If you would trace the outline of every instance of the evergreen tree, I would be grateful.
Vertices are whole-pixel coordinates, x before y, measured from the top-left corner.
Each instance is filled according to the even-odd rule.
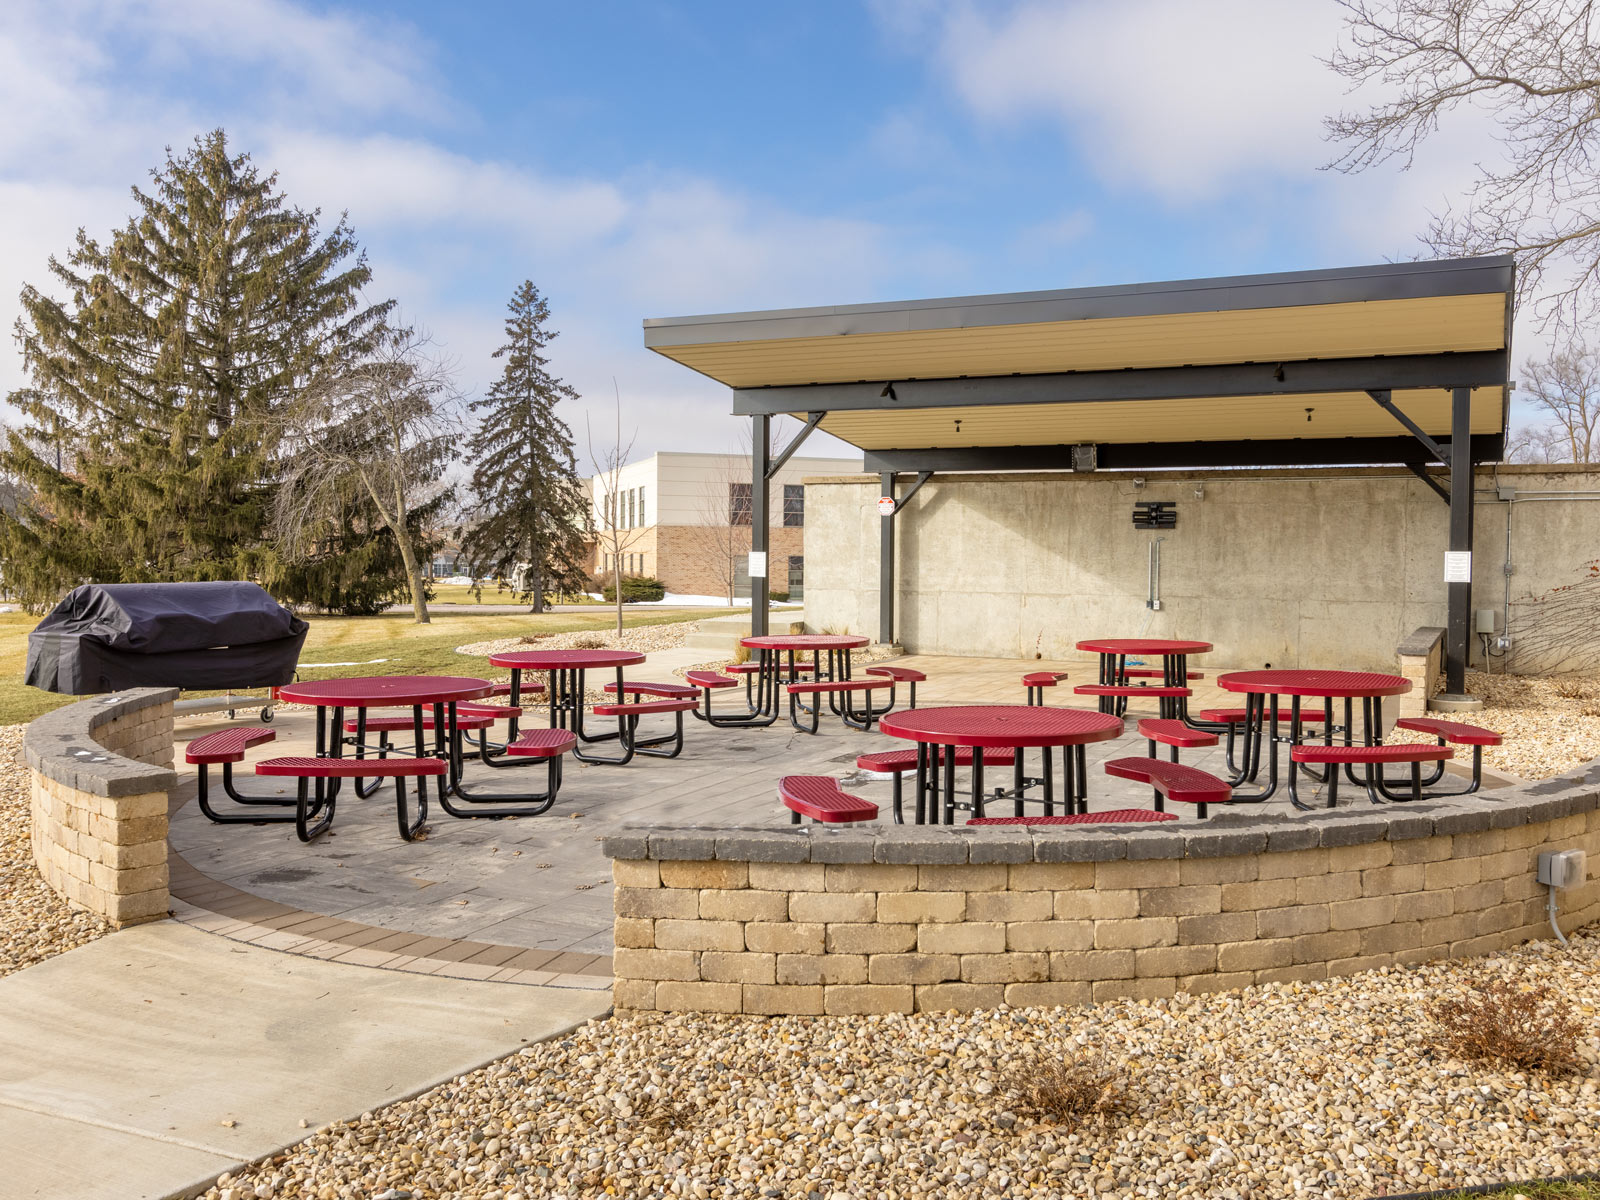
[[[586,577],[583,566],[587,500],[577,473],[571,428],[555,412],[559,400],[577,398],[575,390],[551,374],[543,350],[558,333],[547,328],[549,305],[531,281],[525,281],[513,295],[505,324],[507,343],[493,353],[506,361],[502,375],[485,397],[470,404],[480,423],[467,445],[473,467],[471,524],[462,536],[462,549],[475,576],[488,574],[511,579],[520,599],[531,602],[534,612],[543,612],[546,592],[581,591]]]
[[[364,351],[390,305],[365,306],[359,293],[371,275],[343,218],[326,236],[318,231],[317,213],[295,209],[245,155],[232,155],[219,129],[154,171],[149,192],[133,189],[137,215],[103,244],[80,231],[67,259],[48,261],[59,296],[24,285],[16,330],[30,384],[8,397],[27,419],[0,454],[0,467],[22,485],[27,500],[14,515],[0,512],[0,551],[9,587],[33,607],[46,606],[79,582],[261,577],[268,585],[283,568],[264,541],[277,463],[270,415],[306,380],[330,363]]]

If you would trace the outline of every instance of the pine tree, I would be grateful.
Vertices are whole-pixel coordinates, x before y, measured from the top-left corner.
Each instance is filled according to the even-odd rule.
[[[49,259],[58,297],[24,285],[16,330],[31,383],[8,397],[28,421],[10,434],[0,467],[19,482],[27,499],[15,515],[0,514],[0,551],[10,589],[36,608],[83,581],[137,581],[258,577],[269,584],[284,569],[265,542],[277,451],[269,415],[315,372],[366,347],[390,305],[365,306],[359,293],[371,275],[343,218],[324,236],[314,213],[295,209],[245,155],[232,155],[219,129],[154,171],[149,192],[132,189],[137,214],[103,244],[81,231],[65,260]]]
[[[471,524],[462,537],[462,548],[475,576],[489,574],[512,579],[521,600],[530,601],[534,612],[543,612],[546,592],[581,591],[585,576],[583,565],[587,501],[576,468],[572,431],[556,412],[558,401],[577,398],[575,390],[550,374],[543,350],[558,333],[547,328],[549,305],[531,281],[525,281],[512,297],[505,325],[507,341],[493,356],[505,360],[504,372],[485,397],[470,404],[480,422],[467,447],[473,467]]]

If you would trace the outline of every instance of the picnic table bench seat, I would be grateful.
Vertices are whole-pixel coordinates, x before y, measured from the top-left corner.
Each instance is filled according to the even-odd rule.
[[[700,693],[700,688],[692,684],[663,683],[639,681],[624,681],[619,691],[624,695],[645,695],[668,699],[697,698]],[[617,694],[619,689],[615,681],[604,684],[604,692]]]
[[[1178,819],[1176,814],[1143,809],[1122,809],[1108,811],[1059,815],[1038,815],[972,818],[967,821],[968,826],[1008,826],[1043,827],[1135,823],[1150,823],[1174,821]]]
[[[900,774],[916,770],[917,749],[867,753],[858,756],[855,765],[859,770],[882,774]],[[1011,748],[983,748],[984,766],[1010,766],[1014,764],[1016,751]],[[973,762],[973,748],[956,746],[955,763],[957,767],[970,767]],[[931,745],[932,761],[943,765],[943,747]]]
[[[520,684],[519,692],[523,697],[530,694],[543,693],[546,689],[543,683],[524,678]],[[509,682],[492,685],[490,697],[509,697],[513,688]]]
[[[1233,791],[1225,781],[1195,767],[1153,758],[1129,757],[1107,761],[1103,766],[1108,775],[1150,784],[1153,790],[1156,811],[1163,812],[1165,800],[1195,804],[1198,817],[1205,818],[1208,805],[1228,802]]]
[[[726,673],[732,675],[745,675],[758,673],[762,665],[756,661],[746,661],[748,662],[726,664],[722,669]]]
[[[458,715],[487,716],[497,720],[515,718],[519,718],[524,714],[521,706],[491,704],[473,701],[475,702],[462,702],[457,705]]]
[[[1408,743],[1389,745],[1328,745],[1310,743],[1291,747],[1291,759],[1295,762],[1313,764],[1329,763],[1362,765],[1373,764],[1437,762],[1454,757],[1454,750],[1447,746],[1422,743]]]
[[[874,820],[879,812],[877,805],[843,791],[836,779],[826,776],[787,776],[779,780],[778,797],[792,813],[792,823],[799,824],[804,816],[821,823],[848,823]]]
[[[1396,727],[1415,732],[1431,733],[1443,741],[1453,744],[1476,746],[1497,746],[1503,744],[1503,737],[1498,732],[1470,724],[1429,717],[1399,718],[1395,723]]]
[[[599,716],[636,716],[660,713],[680,713],[694,710],[697,706],[697,700],[689,698],[668,698],[646,701],[628,701],[595,703],[592,711]]]
[[[789,693],[793,695],[881,690],[892,686],[891,680],[876,679],[822,680],[789,683],[785,685]]]
[[[1051,687],[1056,686],[1058,682],[1069,677],[1068,672],[1041,671],[1026,673],[1022,677],[1023,684],[1028,687]],[[992,820],[1000,820],[998,817]]]
[[[414,731],[414,716],[400,716],[366,717],[365,731],[375,733],[402,732]],[[456,727],[463,730],[479,730],[491,726],[498,718],[491,714],[465,712],[464,705],[458,707]],[[361,727],[360,718],[345,718],[344,727],[347,732],[356,733]],[[435,722],[431,713],[425,711],[421,720],[424,730],[435,729]]]
[[[407,822],[404,780],[446,776],[448,769],[445,759],[435,757],[343,758],[304,756],[287,756],[260,761],[255,767],[256,776],[296,778],[298,785],[294,820],[298,840],[308,843],[332,826],[335,806],[334,791],[313,803],[308,786],[311,779],[335,780],[373,778],[389,778],[395,781],[398,824],[402,838],[411,842],[420,833],[426,819],[426,795],[420,782],[418,812],[415,821]],[[313,824],[311,818],[320,814],[320,819]]]
[[[1241,724],[1246,720],[1247,709],[1241,708],[1215,708],[1202,710],[1199,714],[1200,719],[1213,723],[1234,725]],[[1326,719],[1324,710],[1302,707],[1299,717],[1301,724],[1323,723]],[[1291,718],[1291,708],[1277,708],[1276,713],[1277,721],[1288,722]],[[1264,720],[1270,720],[1274,716],[1273,712],[1264,710]]]
[[[513,756],[536,758],[555,758],[569,751],[576,744],[576,734],[569,730],[557,728],[540,728],[520,732],[517,740],[506,746],[506,753]]]
[[[927,680],[925,673],[915,669],[903,666],[890,664],[879,664],[865,667],[863,673],[887,678],[892,680],[916,683]]]
[[[1177,748],[1191,748],[1210,747],[1219,744],[1217,735],[1208,731],[1192,728],[1179,719],[1169,718],[1144,718],[1137,722],[1137,732],[1153,745],[1150,757],[1154,757],[1154,743],[1159,743],[1173,747],[1175,762]]]
[[[254,745],[275,740],[277,735],[274,730],[256,727],[236,727],[215,732],[192,740],[186,747],[186,763],[200,765],[234,763],[243,761],[246,749]]]
[[[1074,694],[1101,697],[1123,697],[1127,698],[1144,697],[1171,698],[1188,697],[1193,693],[1188,687],[1165,686],[1081,684],[1074,687]]]
[[[713,670],[690,670],[685,673],[685,679],[701,690],[730,688],[738,685],[736,680],[719,671]]]

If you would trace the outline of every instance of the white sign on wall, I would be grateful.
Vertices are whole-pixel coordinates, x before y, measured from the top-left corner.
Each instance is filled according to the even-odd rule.
[[[1448,583],[1470,583],[1472,578],[1472,552],[1447,551],[1444,556],[1444,581]]]
[[[880,515],[886,517],[891,516],[895,513],[897,506],[896,500],[892,497],[888,496],[882,496],[877,501],[877,508]]]
[[[751,578],[763,578],[767,576],[767,554],[763,552],[751,552],[748,557],[748,573]]]

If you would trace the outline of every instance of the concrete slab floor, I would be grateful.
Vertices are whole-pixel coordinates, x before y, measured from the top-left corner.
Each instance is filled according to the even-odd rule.
[[[609,1011],[609,993],[452,979],[331,963],[246,946],[169,921],[125,930],[0,980],[0,1194],[19,1200],[131,1200],[183,1194],[226,1170],[306,1136],[307,1130],[402,1098]]]

